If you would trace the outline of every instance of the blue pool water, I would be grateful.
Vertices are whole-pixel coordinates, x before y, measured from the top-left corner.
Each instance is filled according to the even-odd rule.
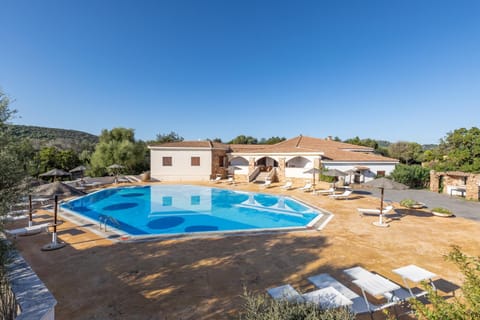
[[[102,190],[62,204],[61,208],[84,216],[97,221],[106,216],[111,216],[119,223],[113,227],[133,236],[206,232],[217,232],[268,229],[297,228],[305,227],[313,220],[318,217],[320,213],[288,197],[280,197],[264,194],[249,193],[230,190],[196,186],[176,185],[146,186],[115,188]]]

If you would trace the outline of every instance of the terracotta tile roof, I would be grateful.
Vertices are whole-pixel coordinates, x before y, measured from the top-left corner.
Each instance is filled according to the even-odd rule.
[[[269,145],[260,145],[242,144],[230,144],[229,146],[231,151],[234,152],[247,152],[252,153],[261,152],[261,150],[264,150],[271,146]]]
[[[174,142],[159,144],[150,144],[149,147],[174,148],[218,148],[227,150],[234,153],[257,154],[279,154],[283,153],[287,154],[296,153],[320,153],[325,160],[340,161],[354,161],[397,162],[399,160],[374,154],[372,148],[345,143],[327,139],[316,138],[304,136],[299,136],[273,145],[253,145],[233,144],[229,145],[225,144],[207,141],[188,141]]]
[[[161,143],[155,143],[149,144],[149,147],[174,148],[215,148],[228,149],[229,147],[228,145],[221,143],[214,142],[208,141],[204,140],[206,141],[181,141],[177,142]]]
[[[327,139],[316,138],[305,136],[300,136],[272,145],[242,145],[246,147],[239,147],[239,145],[231,146],[232,152],[245,153],[323,153],[323,157],[327,160],[342,161],[365,161],[388,162],[398,162],[397,159],[390,158],[379,155],[373,154],[373,148],[355,145]]]

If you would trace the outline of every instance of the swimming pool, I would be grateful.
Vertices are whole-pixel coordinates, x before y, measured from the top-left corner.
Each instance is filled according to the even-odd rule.
[[[255,230],[290,229],[305,228],[312,225],[321,217],[321,213],[289,197],[244,192],[215,188],[185,185],[157,185],[151,186],[124,187],[105,189],[65,203],[61,205],[62,209],[96,221],[107,220],[109,225],[131,236],[172,235],[177,234],[211,232],[225,232]],[[104,219],[112,216],[115,219]]]

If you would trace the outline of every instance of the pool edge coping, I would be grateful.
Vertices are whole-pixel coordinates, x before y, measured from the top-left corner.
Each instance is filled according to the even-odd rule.
[[[286,233],[302,231],[320,231],[334,218],[334,213],[307,202],[292,195],[284,195],[320,213],[305,226],[297,227],[266,228],[247,230],[242,230],[197,232],[168,234],[142,235],[131,235],[110,225],[108,231],[103,231],[94,227],[100,225],[99,221],[86,217],[68,209],[62,208],[58,211],[59,216],[68,220],[76,225],[113,242],[122,243],[142,242],[151,241],[180,239],[209,238],[234,236],[261,235],[275,233]],[[119,187],[111,187],[97,190],[87,195],[90,195],[108,189],[126,188],[121,186]],[[238,192],[253,193],[247,191],[231,189]],[[260,193],[275,196],[279,195],[266,193]]]

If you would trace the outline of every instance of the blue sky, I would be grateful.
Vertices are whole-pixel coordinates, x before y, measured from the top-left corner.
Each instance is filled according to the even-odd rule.
[[[154,139],[156,135],[174,131],[188,140],[220,138],[225,141],[242,134],[258,137],[284,136],[288,138],[301,134],[318,137],[337,136],[343,139],[354,137],[425,143],[436,143],[450,131],[463,127],[479,126],[480,70],[480,1],[401,0],[393,1],[273,1],[227,0],[123,1],[119,0],[41,1],[1,0],[2,18],[0,22],[0,88],[14,100],[12,107],[20,112],[14,123],[81,130],[98,135],[102,129],[118,127],[134,128],[137,138],[145,140]]]

